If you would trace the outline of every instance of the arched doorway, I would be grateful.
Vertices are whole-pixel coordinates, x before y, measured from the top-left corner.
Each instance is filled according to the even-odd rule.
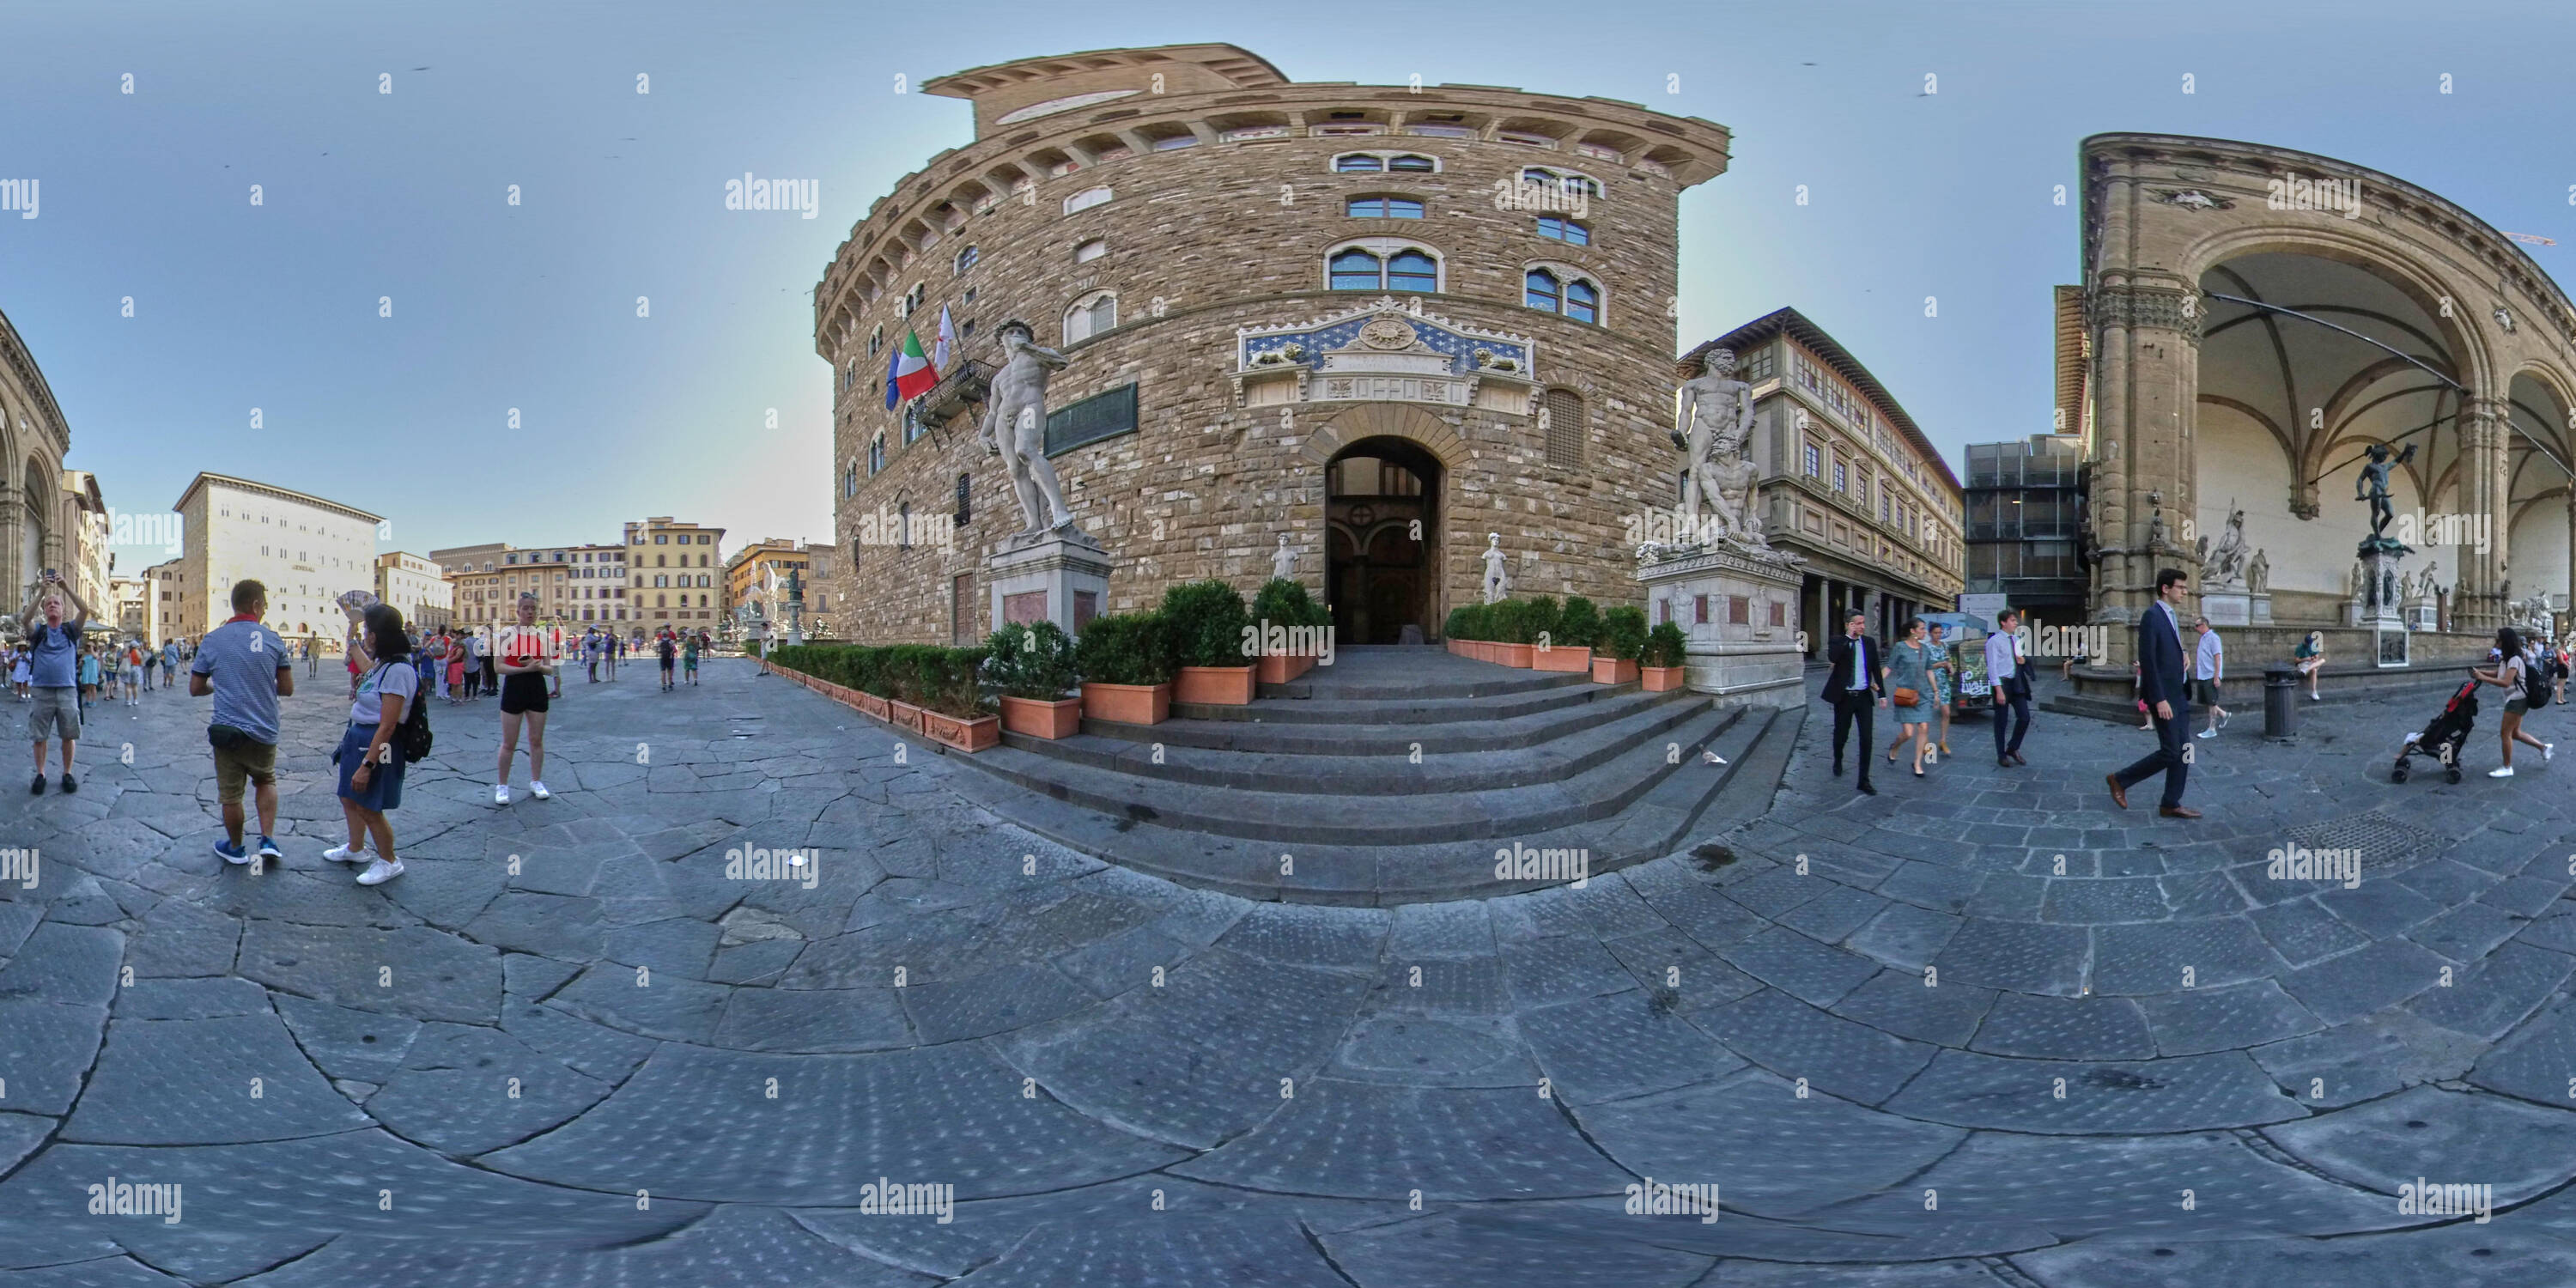
[[[1416,627],[1425,641],[1437,633],[1438,585],[1438,501],[1442,476],[1439,460],[1421,446],[1404,438],[1382,436],[1362,439],[1341,450],[1326,466],[1327,596],[1339,642],[1386,645],[1402,642],[1406,626]]]

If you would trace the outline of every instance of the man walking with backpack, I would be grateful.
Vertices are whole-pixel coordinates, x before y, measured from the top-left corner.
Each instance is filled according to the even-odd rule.
[[[254,852],[245,847],[243,797],[246,782],[254,793],[259,828],[255,853],[265,862],[281,856],[272,838],[278,801],[275,783],[275,761],[280,729],[278,698],[294,694],[292,659],[279,636],[260,623],[267,607],[264,585],[256,580],[242,580],[231,589],[232,618],[206,636],[191,667],[190,695],[214,697],[208,729],[226,838],[214,844],[215,853],[231,865],[248,865]]]

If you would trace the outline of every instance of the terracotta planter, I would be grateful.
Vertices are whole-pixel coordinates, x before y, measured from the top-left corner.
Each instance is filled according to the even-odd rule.
[[[1453,655],[1463,655],[1462,646],[1464,642],[1453,638],[1445,641],[1447,651]]]
[[[891,716],[889,699],[859,691],[855,696],[854,703],[862,712],[877,719],[891,721]]]
[[[1316,661],[1315,656],[1294,654],[1265,655],[1258,659],[1257,678],[1261,684],[1283,684],[1295,680],[1313,667]],[[1450,651],[1457,652],[1454,643]]]
[[[943,744],[970,753],[997,745],[1000,738],[1000,720],[992,715],[963,718],[925,709],[921,713],[925,736]]]
[[[923,717],[925,713],[923,708],[899,701],[889,700],[892,723],[901,728],[915,732],[922,732],[924,728]]]
[[[1591,671],[1593,682],[1603,684],[1615,684],[1635,682],[1639,677],[1639,666],[1635,660],[1597,656],[1591,660]]]
[[[1173,701],[1217,705],[1249,705],[1254,695],[1256,667],[1247,665],[1240,667],[1181,667],[1174,687]]]
[[[1085,682],[1082,686],[1081,708],[1085,718],[1128,724],[1147,725],[1160,723],[1168,718],[1172,692],[1170,683],[1149,686]]]
[[[1662,692],[1680,688],[1684,681],[1685,667],[1640,667],[1639,672],[1643,689],[1648,692]]]
[[[1545,672],[1585,672],[1590,669],[1592,650],[1588,647],[1572,647],[1557,646],[1535,651],[1533,655],[1534,669]]]
[[[1004,696],[1000,699],[1002,727],[1010,732],[1048,739],[1061,739],[1078,732],[1082,705],[1080,698],[1047,701]]]
[[[1535,646],[1530,644],[1494,644],[1495,655],[1488,660],[1504,666],[1522,669],[1532,669]]]

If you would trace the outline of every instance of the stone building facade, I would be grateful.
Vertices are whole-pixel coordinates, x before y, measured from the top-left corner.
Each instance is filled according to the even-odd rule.
[[[2483,638],[2514,615],[2509,601],[2570,590],[2570,536],[2575,533],[2576,306],[2512,239],[2437,193],[2349,162],[2259,144],[2159,134],[2105,134],[2082,143],[2084,307],[2092,342],[2091,607],[2094,621],[2115,627],[2101,687],[2125,693],[2130,624],[2151,599],[2158,568],[2201,574],[2200,544],[2240,514],[2245,545],[2264,554],[2272,626],[2237,631],[2230,662],[2249,671],[2282,659],[2309,629],[2325,630],[2329,658],[2371,664],[2369,632],[2346,634],[2357,542],[2372,529],[2353,484],[2371,444],[2417,449],[2390,477],[2396,538],[2411,547],[2406,575],[2432,571],[2452,641],[2435,631],[2412,648],[2415,665],[2483,656]]]
[[[290,639],[339,638],[346,629],[346,616],[334,600],[345,591],[374,589],[379,516],[330,500],[247,479],[202,472],[194,477],[173,507],[183,518],[183,548],[173,582],[177,611],[164,628],[194,639],[231,618],[230,591],[237,581],[255,578],[267,588],[268,626]]]
[[[1679,457],[1671,442],[1678,196],[1726,167],[1725,129],[1622,102],[1470,86],[1382,87],[1292,83],[1259,57],[1223,44],[1037,58],[938,78],[923,90],[973,100],[977,138],[902,180],[853,230],[816,289],[816,346],[836,372],[835,486],[844,636],[875,642],[975,640],[988,630],[984,558],[1022,523],[1002,473],[977,436],[1000,323],[1020,319],[1071,360],[1050,389],[1049,450],[1079,524],[1113,556],[1105,611],[1149,606],[1175,581],[1218,576],[1248,592],[1270,576],[1279,537],[1288,537],[1300,579],[1330,602],[1346,642],[1436,636],[1447,609],[1476,599],[1487,533],[1500,533],[1519,591],[1638,603],[1626,521],[1671,500]],[[914,328],[931,351],[943,307],[956,326],[955,352],[927,396],[887,410],[888,353]]]
[[[1804,563],[1796,629],[1805,632],[1808,655],[1821,659],[1845,609],[1864,610],[1874,637],[1892,639],[1915,612],[1955,610],[1964,581],[1963,491],[1949,465],[1902,406],[1852,354],[1797,310],[1785,307],[1694,348],[1681,360],[1682,379],[1696,374],[1706,354],[1722,347],[1737,354],[1736,377],[1751,386],[1756,424],[1747,450],[1760,472],[1757,511],[1771,545],[1801,555]]]
[[[0,314],[0,586],[8,587],[0,613],[15,614],[40,572],[48,566],[72,576],[73,538],[65,523],[62,463],[70,442],[67,424],[41,371],[7,317]]]

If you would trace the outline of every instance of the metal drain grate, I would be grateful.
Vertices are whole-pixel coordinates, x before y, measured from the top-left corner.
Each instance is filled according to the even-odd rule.
[[[2451,846],[2452,840],[2424,827],[2380,811],[2373,811],[2309,824],[2287,833],[2290,842],[2313,851],[2336,850],[2359,850],[2364,873],[2390,871],[2433,858]]]

